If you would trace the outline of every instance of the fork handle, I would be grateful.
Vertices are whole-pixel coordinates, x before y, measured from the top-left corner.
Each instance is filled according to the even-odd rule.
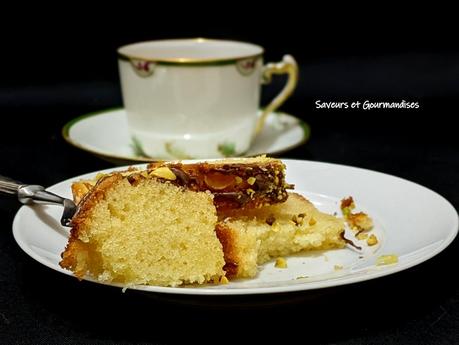
[[[24,204],[46,204],[63,205],[65,199],[53,193],[46,191],[44,187],[37,185],[26,185],[14,180],[4,176],[0,175],[0,194],[17,195],[19,201]]]
[[[0,193],[5,194],[18,194],[18,192],[19,188],[23,185],[19,182],[11,179],[7,177],[0,175]]]

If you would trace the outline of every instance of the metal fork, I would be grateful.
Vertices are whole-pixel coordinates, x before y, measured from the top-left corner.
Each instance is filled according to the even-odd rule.
[[[28,185],[0,175],[0,194],[17,195],[18,199],[21,203],[29,205],[32,204],[38,204],[59,205],[65,207],[61,219],[61,224],[64,226],[70,227],[72,218],[77,211],[77,205],[72,200],[64,198],[45,190],[44,186],[36,185]]]

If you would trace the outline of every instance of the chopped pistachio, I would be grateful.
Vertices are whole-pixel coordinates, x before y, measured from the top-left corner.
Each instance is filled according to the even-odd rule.
[[[346,207],[342,209],[342,214],[343,212],[344,217],[348,217],[350,215],[351,211],[352,210],[348,207]]]
[[[312,226],[316,224],[318,222],[314,219],[316,218],[311,217],[309,221],[309,225]]]
[[[95,178],[97,181],[102,178],[106,176],[106,174],[102,173],[98,173]]]
[[[394,264],[398,263],[398,256],[394,254],[389,254],[391,255],[382,255],[378,257],[376,261],[376,265],[379,266],[385,265]]]
[[[220,284],[228,284],[229,282],[229,281],[226,276],[222,276],[220,280]]]
[[[372,246],[377,244],[378,242],[378,240],[376,236],[372,234],[367,240],[367,245]]]
[[[253,189],[249,188],[247,189],[247,193],[251,198],[255,193],[255,191]]]
[[[250,185],[252,185],[256,182],[256,178],[252,176],[247,179],[247,183]]]
[[[235,178],[236,183],[238,184],[242,183],[243,179],[241,177],[237,176]]]
[[[310,277],[307,276],[299,276],[294,279],[298,280],[301,279],[306,279]]]

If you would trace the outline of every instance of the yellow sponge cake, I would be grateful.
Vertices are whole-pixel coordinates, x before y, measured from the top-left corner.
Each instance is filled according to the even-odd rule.
[[[215,233],[217,217],[212,194],[204,192],[195,192],[154,177],[146,177],[139,173],[128,176],[117,174],[105,176],[88,192],[80,202],[80,208],[73,220],[73,226],[70,240],[62,257],[61,266],[71,270],[80,278],[87,274],[100,281],[121,283],[125,285],[141,284],[175,286],[187,283],[203,283],[220,279],[224,274],[223,268],[224,262],[222,247]]]
[[[217,224],[217,234],[223,246],[225,257],[225,270],[230,277],[252,277],[257,274],[258,266],[276,257],[285,256],[303,251],[314,250],[321,250],[344,247],[345,243],[342,237],[344,226],[343,220],[321,212],[311,203],[301,195],[294,193],[290,193],[286,203],[256,209],[244,210],[235,210],[218,214],[222,220]]]

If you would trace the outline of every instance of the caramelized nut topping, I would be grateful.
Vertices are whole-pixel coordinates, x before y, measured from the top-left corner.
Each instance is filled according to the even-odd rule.
[[[160,167],[155,169],[150,172],[150,175],[168,180],[176,180],[177,177],[176,176],[168,167]]]
[[[208,174],[204,176],[204,181],[208,187],[214,190],[221,190],[233,185],[235,183],[235,179],[233,175],[225,174],[218,172],[214,172]]]
[[[283,202],[289,197],[285,188],[291,186],[285,183],[284,165],[278,160],[272,160],[265,162],[259,162],[255,161],[252,163],[238,162],[234,163],[230,162],[214,163],[209,162],[185,164],[178,162],[156,162],[150,163],[148,167],[149,171],[153,170],[160,167],[169,167],[176,176],[176,180],[170,182],[179,185],[195,191],[202,191],[209,190],[214,196],[214,203],[218,210],[241,208],[257,208],[267,205],[271,205]],[[273,179],[277,174],[277,180]]]

